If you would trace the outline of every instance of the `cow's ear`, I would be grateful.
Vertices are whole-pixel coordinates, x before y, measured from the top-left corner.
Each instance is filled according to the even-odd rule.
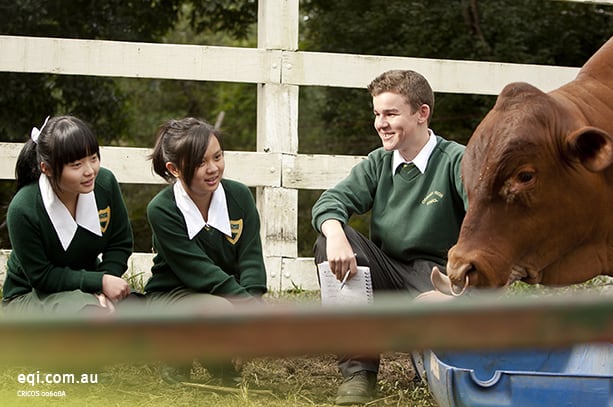
[[[569,149],[572,155],[579,159],[586,168],[593,172],[598,172],[604,170],[613,164],[613,136],[602,130],[594,127],[584,127],[569,135],[567,140]]]

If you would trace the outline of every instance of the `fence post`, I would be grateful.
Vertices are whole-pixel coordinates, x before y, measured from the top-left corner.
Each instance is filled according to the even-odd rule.
[[[283,71],[292,69],[291,65],[283,62],[283,51],[296,51],[298,47],[298,23],[299,7],[298,0],[265,0],[258,3],[258,48],[273,51],[278,50],[278,54],[273,52],[269,66],[271,77],[279,80],[257,84],[257,151],[281,153],[294,158],[298,151],[298,86],[283,84]],[[257,187],[257,203],[262,221],[262,237],[269,282],[269,288],[283,290],[283,259],[289,257],[294,259],[297,255],[297,220],[298,190],[281,187]]]

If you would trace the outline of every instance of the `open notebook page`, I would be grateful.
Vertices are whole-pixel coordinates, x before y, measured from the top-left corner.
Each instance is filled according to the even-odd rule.
[[[341,290],[341,283],[331,271],[328,262],[318,263],[318,268],[320,280],[321,299],[322,305],[329,305],[336,304],[340,305],[363,304],[369,303],[373,300],[371,276],[369,267],[358,266],[356,275],[352,278],[347,280],[343,288]]]

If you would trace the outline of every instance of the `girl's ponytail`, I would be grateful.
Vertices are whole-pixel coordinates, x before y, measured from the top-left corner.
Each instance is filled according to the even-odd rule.
[[[169,121],[161,125],[158,130],[156,137],[156,143],[149,157],[152,161],[153,171],[168,182],[174,181],[174,177],[169,172],[166,167],[166,162],[169,161],[165,151],[166,145],[165,135],[170,127]]]
[[[29,139],[24,145],[18,156],[15,169],[15,174],[17,185],[17,191],[29,184],[38,181],[41,171],[37,155],[37,144],[31,139]]]

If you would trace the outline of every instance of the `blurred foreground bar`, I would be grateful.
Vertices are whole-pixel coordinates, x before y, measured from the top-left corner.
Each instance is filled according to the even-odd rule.
[[[212,359],[238,356],[245,357],[342,353],[375,354],[388,351],[407,352],[422,349],[447,350],[555,347],[584,342],[613,342],[613,298],[591,294],[546,297],[527,297],[497,298],[487,295],[434,303],[418,303],[396,296],[379,299],[375,305],[357,307],[323,308],[319,305],[281,304],[241,307],[231,310],[210,310],[205,314],[178,308],[155,309],[133,306],[110,316],[19,316],[3,315],[0,321],[0,365],[69,365],[96,366],[120,362],[187,361],[195,358]]]

